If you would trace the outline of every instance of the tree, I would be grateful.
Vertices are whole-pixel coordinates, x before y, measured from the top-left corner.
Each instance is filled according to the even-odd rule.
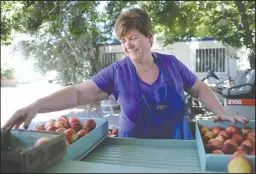
[[[22,13],[20,13],[21,8],[21,4],[19,2],[15,1],[1,1],[1,22],[0,20],[1,28],[1,45],[10,45],[13,39],[11,34],[13,30],[20,31],[22,31],[22,26],[19,25],[19,19],[22,15]]]
[[[152,18],[154,32],[161,38],[165,40],[165,44],[170,44],[183,39],[210,37],[216,37],[218,41],[232,46],[238,48],[244,46],[251,51],[251,57],[255,57],[255,1],[249,1],[171,1],[109,1],[104,12],[99,12],[96,10],[100,1],[5,1],[2,8],[1,29],[1,44],[10,42],[11,29],[33,35],[33,41],[27,41],[22,43],[22,47],[24,54],[35,59],[40,70],[44,72],[48,70],[57,69],[61,78],[66,85],[69,81],[79,82],[84,78],[88,78],[97,72],[102,68],[99,62],[100,57],[98,49],[98,43],[105,43],[110,40],[116,42],[113,32],[113,28],[115,21],[118,16],[125,8],[140,7],[146,10]]]
[[[98,13],[96,9],[99,3],[95,1],[22,1],[22,8],[19,12],[23,16],[18,20],[12,22],[21,25],[33,39],[32,41],[22,41],[20,47],[26,58],[33,58],[36,60],[36,64],[39,70],[44,73],[50,70],[55,70],[59,73],[59,77],[63,85],[67,85],[71,83],[77,83],[88,78],[100,70],[98,47],[98,41],[104,42],[106,40],[104,34],[101,32],[99,24],[102,20],[102,16]]]
[[[244,46],[253,54],[255,55],[255,1],[198,1],[194,2],[184,1],[162,1],[158,2],[152,1],[146,1],[142,3],[142,8],[148,11],[151,16],[153,16],[153,23],[155,31],[160,34],[160,38],[164,39],[166,45],[179,40],[188,39],[193,37],[197,38],[208,37],[214,37],[225,45],[229,45],[238,49]]]

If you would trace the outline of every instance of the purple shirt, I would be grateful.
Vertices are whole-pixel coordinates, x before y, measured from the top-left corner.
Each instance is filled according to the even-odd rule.
[[[126,111],[121,113],[125,114],[129,114],[129,110],[133,109],[138,100],[139,100],[142,95],[138,93],[136,85],[136,81],[131,67],[134,66],[128,56],[123,59],[115,62],[102,70],[94,76],[93,75],[92,79],[97,85],[100,89],[110,95],[111,93],[116,98],[117,102],[121,107],[121,109]],[[192,72],[181,62],[173,55],[169,55],[157,53],[157,58],[160,58],[162,62],[165,66],[168,72],[168,74],[173,80],[176,89],[181,96],[184,101],[184,89],[189,88],[193,86],[196,80],[196,75]],[[140,80],[140,84],[141,86],[142,92],[154,89],[160,87],[165,81],[162,70],[161,72],[160,70],[158,78],[152,85],[150,85]]]

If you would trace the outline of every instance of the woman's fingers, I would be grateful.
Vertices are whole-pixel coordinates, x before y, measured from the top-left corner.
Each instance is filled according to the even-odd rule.
[[[25,119],[26,115],[22,112],[21,111],[17,111],[14,115],[10,117],[8,121],[4,124],[3,129],[11,129],[15,126],[17,126],[21,124],[22,124]]]
[[[215,119],[214,117],[214,122],[221,121],[229,121],[233,123],[234,125],[236,121],[237,121],[244,124],[248,123],[249,120],[247,118],[239,116],[231,117],[233,116],[226,116],[216,115]]]
[[[237,116],[238,117],[235,117],[236,120],[244,124],[248,122],[248,120],[246,118]]]

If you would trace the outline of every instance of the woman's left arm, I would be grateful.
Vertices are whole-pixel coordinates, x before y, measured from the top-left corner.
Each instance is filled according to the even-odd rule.
[[[187,92],[195,98],[199,98],[197,99],[207,108],[215,114],[216,114],[214,121],[223,121],[225,120],[230,121],[233,123],[235,123],[235,121],[238,121],[242,123],[247,123],[248,121],[249,120],[244,117],[238,116],[233,116],[229,115],[225,109],[222,105],[218,98],[215,96],[213,92],[205,83],[198,79],[196,79],[196,81],[194,85],[190,88],[186,90]]]

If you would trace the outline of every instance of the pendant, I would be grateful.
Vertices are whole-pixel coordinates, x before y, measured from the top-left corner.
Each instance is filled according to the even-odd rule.
[[[165,105],[158,105],[157,108],[159,110],[163,110],[167,108],[167,106]]]

